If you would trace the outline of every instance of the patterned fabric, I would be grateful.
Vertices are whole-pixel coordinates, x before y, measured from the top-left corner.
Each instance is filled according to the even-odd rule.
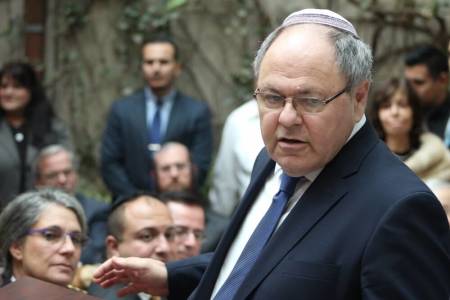
[[[321,9],[305,9],[300,11],[290,14],[284,21],[281,27],[286,27],[292,25],[308,23],[309,24],[319,24],[328,26],[336,28],[347,32],[358,38],[358,35],[353,25],[347,20],[341,16],[329,10]]]

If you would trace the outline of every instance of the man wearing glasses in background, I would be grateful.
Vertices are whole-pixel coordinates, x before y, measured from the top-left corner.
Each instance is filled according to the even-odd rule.
[[[172,202],[168,205],[175,223],[179,222],[192,225],[191,227],[198,229],[205,230],[205,239],[200,239],[194,243],[196,244],[193,251],[190,244],[195,242],[192,239],[184,241],[190,250],[181,250],[182,254],[178,258],[193,256],[201,248],[202,252],[206,252],[214,250],[228,222],[227,218],[204,206],[198,192],[196,169],[191,160],[189,150],[185,145],[175,142],[168,142],[154,155],[156,184],[159,193],[164,194],[168,192],[183,192],[175,196],[177,203]],[[191,216],[189,222],[184,216],[188,211],[194,213],[196,221]],[[186,199],[183,201],[177,201],[181,199]]]
[[[198,255],[200,254],[205,228],[205,210],[200,195],[196,195],[188,192],[178,191],[167,192],[160,195],[161,200],[166,204],[170,211],[173,219],[175,236],[173,244],[174,256],[175,259],[182,259]]]

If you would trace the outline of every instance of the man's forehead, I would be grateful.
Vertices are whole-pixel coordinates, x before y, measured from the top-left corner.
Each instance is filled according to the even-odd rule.
[[[416,65],[410,66],[406,66],[405,69],[405,76],[406,76],[408,80],[415,79],[423,79],[430,78],[431,76],[427,66],[424,64],[418,64]]]

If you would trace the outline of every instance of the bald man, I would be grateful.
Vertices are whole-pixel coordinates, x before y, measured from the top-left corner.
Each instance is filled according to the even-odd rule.
[[[173,237],[172,219],[168,208],[164,203],[155,198],[145,194],[135,194],[120,201],[113,207],[108,219],[108,235],[106,239],[107,257],[115,256],[126,257],[132,256],[146,258],[152,258],[164,262],[168,262],[171,258],[172,253],[171,244]],[[119,299],[116,295],[117,288],[104,289],[97,285],[91,285],[88,290],[89,294],[99,297],[103,299],[112,300]],[[140,300],[137,294],[129,296],[128,300]]]

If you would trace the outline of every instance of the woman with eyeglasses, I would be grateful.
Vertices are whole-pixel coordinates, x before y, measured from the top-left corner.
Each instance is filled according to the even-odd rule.
[[[0,211],[14,197],[30,189],[33,185],[32,170],[32,164],[39,150],[50,144],[62,144],[71,148],[69,131],[63,123],[55,115],[42,87],[36,72],[30,64],[22,62],[8,62],[0,70],[0,179]]]
[[[32,277],[62,286],[66,286],[72,281],[79,261],[82,248],[87,239],[86,235],[87,229],[85,216],[81,206],[75,198],[61,191],[45,189],[38,191],[28,192],[18,196],[6,206],[0,215],[0,256],[1,264],[4,270],[2,276],[3,286],[24,276]]]

